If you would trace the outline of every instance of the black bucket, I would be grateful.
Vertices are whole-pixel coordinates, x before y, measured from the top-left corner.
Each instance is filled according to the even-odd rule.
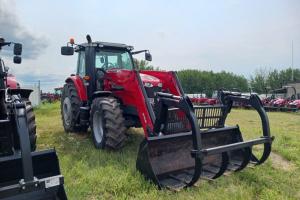
[[[1,157],[0,160],[0,200],[29,200],[47,200],[45,199],[65,200],[67,199],[64,188],[64,179],[60,172],[59,163],[56,152],[55,150],[44,150],[46,151],[33,152],[31,153],[32,157],[33,171],[34,180],[30,182],[23,182],[23,174],[22,159],[20,154],[15,154],[11,156]]]
[[[137,169],[149,179],[150,179],[160,187],[165,187],[173,189],[176,189],[188,186],[192,179],[195,173],[195,160],[191,153],[193,146],[192,133],[189,132],[148,138],[141,143],[137,161]],[[249,162],[251,157],[251,148],[247,147],[231,151],[226,151],[209,155],[204,155],[202,159],[201,174],[201,178],[206,179],[214,179],[222,175],[227,170],[240,170],[246,166]],[[227,127],[217,129],[204,131],[201,136],[203,149],[207,149],[215,147],[227,145],[235,143],[242,142],[241,134],[238,127]]]

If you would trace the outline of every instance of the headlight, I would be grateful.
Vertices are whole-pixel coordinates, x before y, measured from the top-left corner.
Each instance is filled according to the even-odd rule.
[[[162,87],[162,83],[158,83],[158,87]]]
[[[145,85],[143,86],[148,87],[153,87],[153,85],[151,83],[147,82],[143,84]]]

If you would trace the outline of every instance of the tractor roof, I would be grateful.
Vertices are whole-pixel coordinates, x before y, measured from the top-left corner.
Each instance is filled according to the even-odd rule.
[[[134,49],[133,46],[130,46],[125,44],[117,43],[101,42],[95,41],[97,42],[87,43],[83,43],[79,45],[76,49],[81,47],[93,46],[103,48],[107,47],[110,48],[108,47],[115,48],[126,49],[130,51]]]

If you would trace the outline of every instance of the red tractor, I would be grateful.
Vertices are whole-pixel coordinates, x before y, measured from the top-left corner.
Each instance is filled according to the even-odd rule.
[[[20,84],[17,82],[16,77],[12,74],[8,73],[10,74],[7,74],[7,82],[6,80],[7,86],[5,87],[13,89],[17,89],[20,88]],[[8,71],[8,67],[6,70]]]
[[[282,88],[273,90],[270,92],[272,92],[272,96],[263,100],[265,109],[269,111],[296,111],[297,109],[295,105],[297,105],[297,101],[296,102],[296,104],[292,103],[295,99],[296,100],[297,92],[295,87],[291,86],[283,86]]]
[[[32,90],[20,88],[14,76],[8,74],[8,67],[5,66],[4,62],[0,57],[0,200],[22,200],[26,199],[37,200],[55,199],[60,200],[67,200],[63,184],[64,179],[60,172],[58,160],[55,150],[36,151],[36,128],[35,117],[32,106],[29,100],[29,96]],[[0,50],[5,46],[14,46],[14,63],[19,64],[21,61],[22,45],[18,43],[7,42],[2,38],[0,38]]]
[[[227,170],[238,171],[246,167],[250,161],[258,165],[264,162],[270,155],[272,139],[270,132],[268,118],[257,95],[245,96],[227,91],[219,91],[219,98],[222,105],[218,106],[193,106],[190,100],[185,94],[175,72],[138,70],[133,63],[133,55],[144,52],[146,61],[151,61],[152,57],[148,50],[134,51],[132,46],[122,44],[102,42],[93,42],[88,34],[87,43],[75,44],[73,39],[61,48],[61,55],[73,55],[75,50],[78,54],[77,73],[67,78],[62,92],[61,111],[64,128],[66,132],[86,131],[90,126],[94,143],[96,148],[120,149],[126,142],[126,130],[130,127],[142,127],[144,131],[144,139],[140,145],[136,166],[139,171],[147,178],[156,183],[159,187],[178,188],[191,186],[200,178],[212,179],[220,176]],[[262,120],[263,132],[263,137],[254,140],[244,141],[238,126],[227,127],[224,123],[227,115],[230,111],[232,104],[236,101],[247,102],[257,110]],[[252,152],[252,145],[263,144],[264,148],[262,156],[257,158]]]
[[[296,99],[298,100],[291,101],[288,105],[288,108],[293,111],[297,111],[300,110],[300,99]]]
[[[194,105],[206,105],[207,103],[208,98],[204,97],[198,97],[192,96],[194,97],[190,97],[190,99]]]

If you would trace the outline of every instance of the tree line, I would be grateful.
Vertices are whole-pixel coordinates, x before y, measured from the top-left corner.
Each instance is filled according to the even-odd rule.
[[[245,78],[244,76],[235,74],[230,72],[223,71],[219,72],[207,71],[192,69],[181,70],[177,72],[178,76],[180,80],[185,93],[192,93],[205,94],[210,97],[213,93],[213,92],[222,88],[230,90],[237,90],[243,92],[256,92],[262,94],[266,92],[271,90],[280,88],[290,82],[295,81],[300,81],[300,69],[292,69],[290,68],[282,70],[260,68],[255,71],[254,75],[250,76],[250,79]],[[138,69],[145,70],[159,70],[159,67],[155,67],[151,65],[147,61],[134,59],[134,62]]]
[[[221,72],[206,71],[196,70],[181,70],[177,72],[177,73],[180,80],[185,93],[203,93],[210,97],[212,96],[213,92],[222,88],[224,89],[233,90],[244,91],[248,91],[248,82],[246,78],[240,75],[238,75],[228,72],[223,71]]]
[[[260,68],[255,71],[254,75],[250,77],[250,84],[252,88],[252,90],[258,93],[265,93],[270,91],[271,90],[277,89],[282,87],[288,83],[298,81],[296,82],[300,81],[300,69],[295,69],[289,68],[281,70],[272,69]]]

